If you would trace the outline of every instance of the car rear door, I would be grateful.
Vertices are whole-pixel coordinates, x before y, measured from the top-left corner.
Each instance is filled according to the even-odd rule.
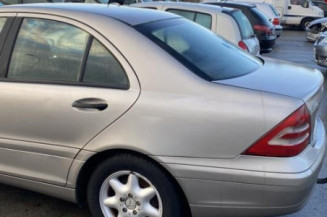
[[[140,91],[138,80],[129,64],[114,46],[105,38],[90,27],[76,21],[65,18],[47,15],[31,14],[18,14],[7,38],[0,60],[0,103],[0,173],[53,184],[64,185],[72,160],[81,148],[100,132],[111,124],[126,112],[138,98]]]

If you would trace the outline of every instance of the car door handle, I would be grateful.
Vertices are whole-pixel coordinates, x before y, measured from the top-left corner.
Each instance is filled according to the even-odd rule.
[[[77,108],[83,110],[96,110],[101,111],[105,110],[108,106],[107,102],[104,100],[96,98],[84,98],[86,99],[81,99],[74,102],[73,101],[72,107]]]

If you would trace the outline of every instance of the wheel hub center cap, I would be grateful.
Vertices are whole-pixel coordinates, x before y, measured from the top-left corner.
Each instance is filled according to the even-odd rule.
[[[134,210],[136,207],[136,201],[132,198],[127,198],[127,200],[125,202],[126,207],[130,210]]]

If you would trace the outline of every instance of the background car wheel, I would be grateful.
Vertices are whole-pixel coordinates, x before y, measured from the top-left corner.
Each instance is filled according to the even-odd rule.
[[[302,29],[305,30],[306,28],[310,23],[310,22],[314,20],[313,18],[304,18],[301,22],[300,24]]]
[[[94,217],[123,217],[127,216],[158,217],[185,217],[186,210],[183,209],[183,204],[180,196],[175,186],[168,176],[156,165],[152,162],[142,157],[126,154],[120,154],[112,157],[103,162],[93,173],[88,186],[87,193],[88,204],[91,212]]]

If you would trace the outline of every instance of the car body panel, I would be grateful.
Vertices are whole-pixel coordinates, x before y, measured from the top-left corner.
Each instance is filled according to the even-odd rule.
[[[130,90],[125,90],[67,85],[54,85],[19,82],[11,81],[12,82],[0,81],[0,87],[4,89],[0,96],[4,102],[0,118],[3,124],[0,127],[0,134],[1,138],[5,139],[6,143],[0,143],[0,147],[4,151],[1,153],[4,157],[0,159],[0,171],[5,174],[21,177],[52,184],[65,185],[69,169],[74,157],[82,147],[98,133],[113,122],[129,109],[139,96],[140,90],[139,83],[137,78],[129,64],[125,59],[106,38],[85,24],[68,19],[60,16],[46,15],[32,13],[28,14],[18,12],[17,17],[28,17],[50,19],[70,23],[81,28],[95,36],[110,49],[119,60],[128,75],[130,83]],[[92,111],[79,111],[72,107],[73,102],[85,98],[102,98],[108,102],[109,108],[102,112]],[[54,146],[74,153],[74,155],[67,156],[49,151],[54,149]],[[40,162],[44,162],[38,173],[33,173],[33,170],[38,166]],[[15,120],[6,118],[14,114],[17,118]],[[48,168],[59,168],[61,169],[48,171]],[[33,96],[33,100],[25,97],[26,96]],[[20,156],[21,161],[14,161]],[[35,119],[41,115],[44,118]],[[41,149],[46,151],[46,153],[42,153]],[[7,149],[9,144],[12,149]],[[55,112],[50,108],[56,108]],[[38,151],[33,147],[39,147]],[[23,113],[21,108],[25,108]],[[10,16],[7,12],[6,16]]]
[[[228,216],[245,216],[244,212],[249,216],[268,216],[286,214],[300,210],[306,203],[314,185],[326,154],[326,142],[325,129],[320,118],[317,121],[317,133],[322,136],[313,144],[309,145],[305,151],[298,156],[291,158],[272,158],[268,159],[252,156],[241,156],[235,159],[225,160],[201,159],[173,157],[159,157],[162,163],[169,171],[173,171],[174,175],[184,188],[185,191],[191,205],[192,213],[198,216],[204,213],[209,217],[216,217],[219,209],[219,215]],[[199,190],[198,194],[194,194],[195,189]],[[213,186],[222,186],[220,189]],[[198,177],[203,177],[203,179],[198,179]]]
[[[326,150],[325,130],[315,112],[319,105],[321,75],[317,72],[310,72],[306,69],[271,61],[267,66],[268,74],[253,72],[245,76],[239,84],[233,83],[238,78],[230,79],[231,83],[211,82],[201,78],[163,49],[139,32],[134,25],[165,20],[178,19],[191,25],[195,25],[172,14],[131,8],[91,6],[37,5],[33,6],[16,6],[0,8],[0,12],[17,13],[19,17],[33,17],[57,20],[75,25],[90,33],[104,44],[117,58],[123,64],[130,81],[130,88],[126,90],[72,85],[6,81],[5,76],[1,74],[0,87],[4,90],[0,95],[0,99],[4,102],[0,119],[5,121],[6,126],[0,126],[0,135],[10,137],[0,141],[0,150],[1,166],[12,166],[13,170],[7,169],[7,174],[0,173],[0,181],[76,202],[80,199],[75,193],[79,190],[78,181],[81,169],[97,154],[119,149],[133,151],[145,156],[165,168],[179,184],[186,195],[194,217],[211,217],[219,213],[235,213],[235,208],[240,208],[243,212],[236,212],[240,216],[254,216],[258,210],[270,209],[279,214],[293,211],[301,207],[295,202],[303,203],[309,196],[316,178]],[[275,158],[248,156],[241,155],[251,145],[305,103],[309,106],[311,101],[314,109],[310,109],[312,118],[316,118],[314,135],[310,145],[300,155],[290,158]],[[101,116],[98,112],[76,111],[71,106],[73,101],[87,95],[108,99],[109,109],[112,113]],[[276,80],[281,75],[275,72],[282,66],[292,71],[300,71],[290,83],[290,91],[282,88],[277,89],[268,83],[278,85]],[[248,85],[259,79],[263,82],[266,75],[267,88]],[[295,94],[296,81],[309,86]],[[21,121],[16,118],[9,118],[13,114],[26,121],[20,126]],[[16,122],[18,132],[13,139]],[[318,86],[315,88],[308,85],[308,81]],[[261,211],[257,213],[264,215],[268,211]],[[62,128],[73,132],[69,135]],[[77,128],[82,135],[78,136]],[[236,49],[241,54],[248,55]],[[146,15],[140,18],[141,13]],[[3,54],[8,52],[5,48]],[[53,96],[59,96],[59,100]]]
[[[224,80],[216,81],[217,83],[233,85],[240,87],[274,93],[283,95],[287,92],[287,96],[291,96],[296,98],[305,100],[311,97],[311,94],[316,93],[318,89],[320,89],[323,83],[324,79],[322,73],[316,69],[306,68],[302,66],[292,63],[284,64],[287,62],[279,60],[270,58],[264,58],[265,65],[256,71],[247,75],[242,76],[237,78],[228,79]],[[294,80],[294,76],[299,76],[302,80]]]

